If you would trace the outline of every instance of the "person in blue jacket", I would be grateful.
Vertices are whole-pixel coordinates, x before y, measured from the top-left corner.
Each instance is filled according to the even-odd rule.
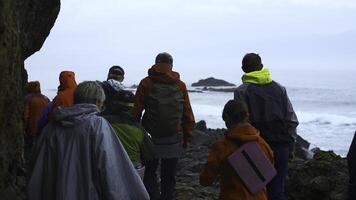
[[[277,174],[273,180],[267,185],[268,199],[275,200],[285,200],[284,188],[288,170],[288,161],[293,153],[293,149],[297,133],[295,128],[299,125],[298,120],[288,96],[285,87],[284,87],[272,79],[268,69],[264,68],[260,56],[255,53],[247,53],[242,60],[242,70],[245,72],[242,77],[242,83],[234,92],[234,99],[241,100],[247,104],[250,115],[250,124],[259,130],[263,139],[268,143],[274,152],[275,166]]]

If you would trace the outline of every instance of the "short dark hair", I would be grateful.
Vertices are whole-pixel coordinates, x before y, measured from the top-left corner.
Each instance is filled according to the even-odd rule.
[[[263,68],[263,64],[262,63],[261,58],[258,54],[254,53],[249,53],[245,55],[242,60],[242,68],[245,73],[253,72],[254,71],[258,71],[262,69]]]
[[[166,52],[161,52],[163,53],[160,53],[156,56],[155,61],[156,65],[158,63],[166,63],[172,66],[173,64],[173,58],[170,54]]]
[[[125,73],[123,68],[117,65],[112,66],[109,70],[109,74],[118,75],[124,75]]]
[[[118,80],[118,82],[120,78],[119,77],[123,78],[123,77],[125,73],[124,69],[121,67],[117,65],[112,66],[109,70],[107,80],[112,79]]]
[[[229,121],[234,123],[238,123],[247,121],[249,117],[248,109],[245,103],[239,100],[229,100],[225,105],[223,111],[222,117],[224,121]]]

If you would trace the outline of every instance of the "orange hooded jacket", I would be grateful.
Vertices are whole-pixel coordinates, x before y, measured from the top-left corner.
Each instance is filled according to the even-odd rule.
[[[234,142],[229,140],[236,140],[243,143],[250,141],[257,141],[269,160],[270,159],[273,163],[273,153],[271,149],[267,143],[259,136],[259,131],[252,126],[248,124],[228,129],[225,134],[225,138],[220,140],[215,143],[210,153],[209,154],[207,162],[204,167],[200,175],[200,184],[204,186],[211,185],[218,176],[220,179],[220,195],[219,199],[224,200],[267,200],[267,193],[265,188],[259,192],[254,195],[250,193],[240,178],[228,162],[227,157],[233,153],[238,147]]]
[[[192,132],[194,128],[195,122],[194,116],[192,110],[186,86],[180,79],[179,73],[172,71],[168,64],[163,63],[159,63],[152,66],[148,71],[148,75],[146,78],[142,79],[137,89],[135,96],[135,103],[133,108],[131,112],[132,112],[133,118],[140,122],[143,109],[145,109],[144,104],[145,106],[145,98],[148,94],[154,82],[172,83],[176,83],[182,92],[184,96],[183,111],[183,115],[181,127],[183,131],[184,139],[185,144],[188,138],[191,137]]]
[[[60,73],[59,80],[60,84],[58,88],[58,92],[57,96],[53,99],[53,105],[52,110],[57,107],[60,106],[69,107],[73,105],[73,94],[77,84],[75,80],[75,73],[71,71],[63,71]]]
[[[37,135],[37,132],[39,120],[42,110],[46,107],[49,102],[49,99],[45,96],[41,94],[40,85],[41,84],[37,81],[33,81],[28,83],[27,87],[27,91],[28,93],[25,98],[25,106],[24,117],[25,135],[33,137]]]

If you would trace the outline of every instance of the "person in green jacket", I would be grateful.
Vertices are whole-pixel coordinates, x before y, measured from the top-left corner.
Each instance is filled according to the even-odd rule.
[[[144,129],[134,120],[130,114],[130,112],[134,104],[134,96],[127,96],[124,98],[116,99],[112,99],[115,105],[115,106],[111,108],[109,114],[103,114],[103,117],[106,118],[114,129],[117,135],[125,149],[131,161],[141,177],[143,179],[144,171],[144,167],[145,161],[152,159],[152,145],[150,137]]]

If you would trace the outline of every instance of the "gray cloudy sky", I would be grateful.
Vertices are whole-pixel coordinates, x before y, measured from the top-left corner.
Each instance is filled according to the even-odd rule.
[[[136,83],[147,74],[147,69],[152,65],[156,54],[163,51],[173,54],[175,70],[179,71],[183,80],[189,83],[211,76],[224,79],[239,84],[241,75],[240,68],[241,59],[246,52],[256,52],[261,55],[265,65],[271,68],[272,74],[280,78],[291,72],[297,75],[303,69],[350,69],[355,67],[356,53],[356,0],[156,0],[152,1],[144,0],[62,0],[62,7],[55,25],[41,50],[26,60],[26,66],[29,76],[29,80],[41,80],[43,88],[57,88],[59,71],[66,70],[75,71],[78,82],[85,80],[104,80],[108,69],[113,64],[124,66],[127,74],[125,81],[127,85]]]

